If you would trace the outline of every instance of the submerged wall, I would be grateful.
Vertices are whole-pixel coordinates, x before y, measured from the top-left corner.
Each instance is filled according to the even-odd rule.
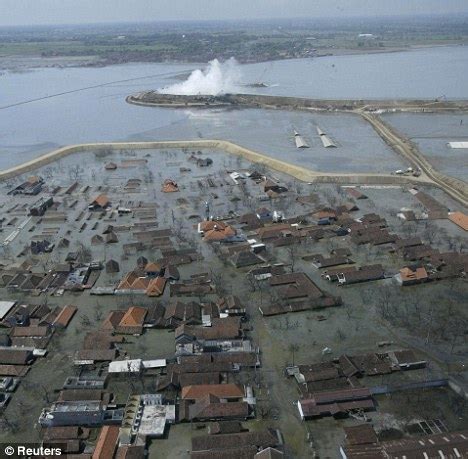
[[[406,184],[414,182],[425,182],[422,178],[388,175],[390,174],[366,174],[326,173],[318,172],[285,162],[254,151],[228,141],[220,140],[195,140],[191,141],[170,141],[136,142],[99,143],[81,144],[68,146],[58,149],[22,164],[0,172],[0,180],[5,180],[29,172],[72,154],[86,152],[92,153],[101,150],[108,150],[115,151],[133,149],[148,149],[157,150],[177,148],[199,149],[208,150],[221,150],[231,154],[241,156],[251,162],[263,164],[277,171],[286,173],[302,181],[321,183],[344,183],[367,184]]]

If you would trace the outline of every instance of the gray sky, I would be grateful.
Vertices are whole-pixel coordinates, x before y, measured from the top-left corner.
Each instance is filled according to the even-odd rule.
[[[119,22],[187,19],[191,20],[210,19],[276,18],[283,17],[328,17],[389,15],[402,14],[400,15],[454,13],[468,13],[468,0],[462,0],[0,0],[0,25],[68,24],[106,22]]]

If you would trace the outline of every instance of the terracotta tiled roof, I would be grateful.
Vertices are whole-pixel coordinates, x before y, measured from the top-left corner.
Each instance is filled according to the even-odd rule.
[[[426,269],[423,267],[409,268],[411,267],[405,267],[401,269],[400,270],[400,276],[402,281],[410,281],[427,279],[428,275]]]
[[[94,452],[91,459],[112,459],[116,450],[118,442],[119,434],[119,426],[109,426],[107,425],[102,427],[98,439]]]
[[[178,192],[179,190],[177,183],[175,181],[168,179],[166,179],[163,184],[162,189],[163,192],[167,193],[174,192]]]
[[[130,271],[132,272],[127,273],[122,280],[116,289],[124,290],[131,289],[142,290],[146,290],[150,282],[150,279],[146,277],[141,277],[134,271]]]
[[[68,326],[68,325],[77,311],[77,307],[72,305],[65,305],[61,310],[56,318],[53,323],[53,325],[56,325],[64,327]]]
[[[222,450],[226,448],[240,447],[242,446],[253,445],[257,447],[274,447],[281,444],[275,431],[268,429],[254,431],[228,434],[206,435],[192,437],[192,450],[195,451]]]
[[[100,207],[104,207],[108,205],[110,202],[108,198],[105,194],[100,194],[93,200],[91,204],[96,204],[100,206]]]
[[[145,272],[158,272],[161,270],[161,266],[158,264],[154,262],[150,262],[146,264],[145,269],[144,267]]]
[[[28,371],[29,371],[30,367],[22,365],[0,365],[0,376],[5,376],[20,377],[25,376]]]
[[[48,326],[30,326],[26,327],[14,327],[10,333],[10,337],[41,337],[48,336],[50,332]]]
[[[200,228],[200,231],[204,232],[212,230],[216,227],[219,229],[223,229],[227,227],[229,225],[227,225],[221,221],[212,221],[208,220],[210,221],[203,221],[199,224]]]
[[[453,212],[449,214],[449,219],[454,223],[464,230],[468,232],[468,216],[461,212]]]
[[[137,307],[132,305],[127,311],[120,322],[118,326],[125,327],[139,326],[143,325],[147,312],[146,308]]]
[[[167,280],[163,277],[156,277],[158,278],[151,279],[146,290],[146,294],[149,296],[159,296],[163,294]]]
[[[229,383],[231,384],[220,384],[198,385],[187,386],[182,389],[182,399],[193,400],[199,400],[209,395],[217,397],[221,399],[228,398],[235,399],[244,397],[244,389],[239,385]]]
[[[103,322],[100,328],[102,330],[114,330],[118,325],[122,319],[125,314],[125,311],[118,310],[116,311],[111,311],[104,321]]]

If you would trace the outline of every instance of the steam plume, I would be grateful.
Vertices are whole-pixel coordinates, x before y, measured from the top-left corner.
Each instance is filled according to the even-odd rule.
[[[241,76],[239,65],[235,59],[232,58],[222,63],[215,59],[210,61],[207,68],[203,70],[198,69],[193,71],[186,81],[172,85],[161,90],[162,93],[178,95],[218,95],[233,92],[237,92],[238,86]]]

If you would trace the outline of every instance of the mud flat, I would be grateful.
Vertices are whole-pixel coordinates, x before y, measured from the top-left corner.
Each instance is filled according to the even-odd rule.
[[[126,99],[128,103],[145,106],[174,107],[219,107],[223,106],[246,107],[315,110],[359,110],[374,111],[378,110],[385,111],[419,111],[423,112],[432,111],[459,111],[468,109],[468,100],[451,101],[443,100],[353,100],[313,99],[292,97],[240,94],[228,94],[220,96],[186,95],[172,95],[151,91],[147,91],[133,95],[129,95]]]

